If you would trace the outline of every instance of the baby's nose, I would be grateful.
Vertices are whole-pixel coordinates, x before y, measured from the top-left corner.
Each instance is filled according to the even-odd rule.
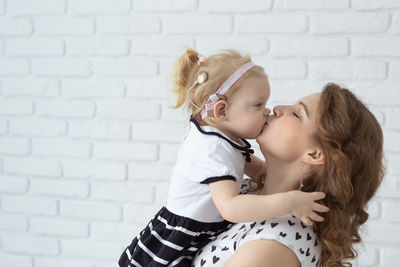
[[[270,114],[271,110],[268,108],[266,108],[264,112],[264,115],[267,116]]]

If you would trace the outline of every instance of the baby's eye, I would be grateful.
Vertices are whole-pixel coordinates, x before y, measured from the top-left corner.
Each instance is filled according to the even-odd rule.
[[[254,105],[258,107],[260,107],[264,105],[261,103]]]

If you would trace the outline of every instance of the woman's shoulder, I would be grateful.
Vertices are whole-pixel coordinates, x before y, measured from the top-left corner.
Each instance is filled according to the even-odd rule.
[[[320,255],[320,246],[318,238],[313,228],[307,226],[301,222],[301,220],[291,215],[286,215],[280,217],[274,218],[264,221],[241,224],[237,225],[238,229],[246,229],[241,235],[239,246],[241,246],[248,242],[255,240],[264,240],[262,239],[274,240],[286,246],[294,252],[303,266],[318,266]]]

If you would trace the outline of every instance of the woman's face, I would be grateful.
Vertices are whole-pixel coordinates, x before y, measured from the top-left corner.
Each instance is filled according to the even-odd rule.
[[[285,162],[292,162],[297,160],[304,154],[307,149],[313,145],[313,134],[315,131],[315,116],[320,97],[320,93],[316,93],[303,98],[293,105],[281,106],[276,106],[273,110],[275,114],[267,119],[267,124],[260,135],[256,139],[257,143],[259,143],[261,151],[265,157],[274,157],[279,160]]]

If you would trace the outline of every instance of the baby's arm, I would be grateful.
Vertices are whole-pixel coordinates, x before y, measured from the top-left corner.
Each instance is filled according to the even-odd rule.
[[[214,203],[224,219],[233,223],[243,222],[258,221],[281,216],[288,214],[292,214],[301,219],[307,225],[312,225],[314,221],[324,221],[323,217],[319,216],[315,211],[322,212],[327,212],[328,208],[314,201],[324,198],[324,193],[319,192],[307,193],[296,190],[287,192],[268,195],[253,195],[251,194],[239,195],[238,189],[236,183],[230,180],[223,180],[209,184],[210,190]]]
[[[251,161],[249,162],[245,162],[244,171],[244,173],[252,179],[255,180],[259,178],[263,173],[266,173],[266,165],[265,161],[261,159],[254,155],[251,155]]]

